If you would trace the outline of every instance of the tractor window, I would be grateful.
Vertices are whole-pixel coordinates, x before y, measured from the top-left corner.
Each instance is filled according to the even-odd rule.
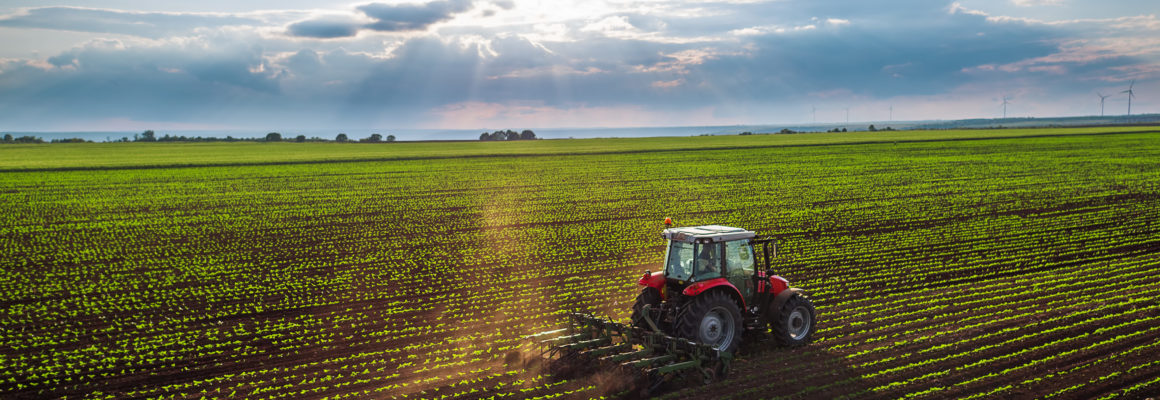
[[[695,244],[675,241],[670,241],[670,245],[667,251],[665,273],[666,277],[679,280],[688,280],[692,274],[694,251]]]
[[[753,275],[755,258],[754,257],[753,249],[748,240],[734,240],[726,243],[725,248],[728,275],[731,277],[749,277]]]
[[[708,279],[720,277],[722,274],[721,270],[722,264],[721,250],[723,246],[719,243],[713,243],[709,244],[698,244],[695,249],[694,274],[695,281],[700,281]]]

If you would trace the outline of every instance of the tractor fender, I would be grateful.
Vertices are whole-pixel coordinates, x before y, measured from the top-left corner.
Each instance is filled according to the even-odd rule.
[[[770,285],[769,289],[771,294],[777,295],[783,292],[784,290],[789,289],[789,282],[784,278],[780,276],[776,275],[771,275],[768,280]]]
[[[693,297],[710,290],[723,290],[732,298],[737,302],[741,310],[745,310],[746,305],[742,296],[739,290],[725,278],[717,278],[695,283],[685,288],[682,293],[686,296]]]
[[[769,318],[775,316],[770,315],[770,313],[779,311],[784,304],[792,297],[799,294],[805,296],[805,290],[798,288],[789,288],[782,291],[770,301],[769,306],[766,311],[767,316],[767,320],[773,320]]]
[[[665,279],[663,275],[663,271],[654,272],[646,271],[645,273],[638,282],[639,285],[644,286],[650,287],[654,288],[658,290],[662,290],[665,284]]]

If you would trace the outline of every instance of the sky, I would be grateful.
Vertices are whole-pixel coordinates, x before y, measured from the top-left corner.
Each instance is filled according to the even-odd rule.
[[[1160,113],[1160,3],[1153,0],[885,0],[881,1],[761,0],[467,0],[338,2],[303,0],[268,1],[0,0],[0,131],[185,130],[360,127],[426,129],[507,129],[829,123],[849,121],[921,120],[1002,117],[1004,98],[1008,117],[1099,115],[1101,94],[1106,115],[1126,114],[1129,86],[1133,88],[1132,113]]]

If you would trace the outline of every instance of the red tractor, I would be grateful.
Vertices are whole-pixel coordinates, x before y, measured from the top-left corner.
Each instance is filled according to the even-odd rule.
[[[666,229],[662,233],[668,244],[663,271],[645,273],[638,283],[644,287],[634,303],[630,325],[578,311],[568,313],[571,320],[567,327],[525,336],[538,347],[553,374],[567,375],[581,369],[612,365],[647,381],[646,394],[681,375],[693,373],[708,383],[726,375],[744,333],[770,333],[780,345],[795,347],[808,343],[816,330],[815,308],[801,289],[790,288],[787,280],[770,273],[770,260],[777,252],[774,238],[757,236],[754,232],[726,226],[709,225]],[[671,226],[671,219],[666,219],[666,226]]]
[[[810,300],[801,289],[791,288],[787,280],[771,273],[770,258],[776,255],[776,241],[769,237],[759,237],[752,231],[726,226],[708,225],[665,229],[662,234],[668,244],[662,271],[645,273],[638,283],[644,287],[633,306],[632,322],[634,326],[696,341],[730,353],[737,349],[745,332],[770,332],[775,340],[783,346],[794,347],[808,343],[816,330],[815,310]],[[756,258],[760,246],[761,264]],[[666,219],[666,226],[672,223]]]

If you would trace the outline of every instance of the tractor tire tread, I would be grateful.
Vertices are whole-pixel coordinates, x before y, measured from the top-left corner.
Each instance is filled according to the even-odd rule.
[[[725,352],[732,352],[739,347],[744,329],[744,325],[741,316],[740,309],[734,300],[720,291],[711,291],[711,292],[698,296],[687,304],[676,317],[673,329],[677,336],[699,342],[698,333],[702,318],[712,309],[715,303],[724,303],[733,315],[734,321],[734,339],[727,348],[721,350]]]
[[[817,329],[817,324],[816,311],[809,298],[801,294],[796,294],[787,300],[776,313],[775,318],[769,321],[772,335],[781,347],[795,348],[803,346],[809,343]],[[785,322],[792,310],[802,305],[806,306],[809,312],[810,320],[811,325],[806,335],[801,340],[794,340],[788,331],[787,323]]]

